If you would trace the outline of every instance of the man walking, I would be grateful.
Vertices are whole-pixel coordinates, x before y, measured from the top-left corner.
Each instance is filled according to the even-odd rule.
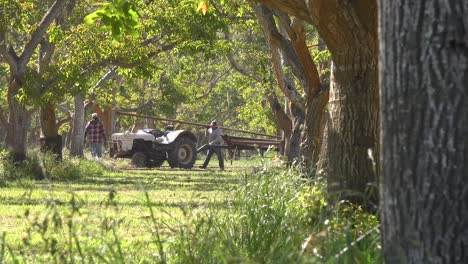
[[[93,113],[92,116],[92,120],[87,123],[85,130],[85,138],[89,144],[90,146],[91,153],[93,158],[100,159],[102,156],[102,147],[105,142],[106,142],[106,138],[105,131],[103,123],[99,120],[97,113]]]
[[[222,131],[218,126],[216,122],[217,121],[212,121],[209,127],[206,129],[205,134],[208,138],[208,144],[209,146],[206,158],[203,164],[200,168],[205,169],[210,161],[211,157],[214,153],[218,156],[219,166],[220,170],[224,171],[224,162],[220,147],[217,146],[221,146],[223,142],[222,137]]]

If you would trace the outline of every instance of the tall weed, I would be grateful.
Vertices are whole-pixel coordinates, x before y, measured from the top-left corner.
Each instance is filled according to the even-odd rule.
[[[358,207],[350,205],[345,202],[336,207],[328,206],[326,200],[326,185],[323,179],[305,178],[303,172],[300,168],[270,170],[264,168],[252,174],[245,174],[242,178],[242,187],[237,191],[233,201],[228,209],[210,208],[192,214],[193,219],[186,224],[180,226],[180,230],[170,245],[170,259],[175,263],[345,263],[371,263],[380,262],[379,234],[375,231],[378,224],[376,217],[368,214]]]

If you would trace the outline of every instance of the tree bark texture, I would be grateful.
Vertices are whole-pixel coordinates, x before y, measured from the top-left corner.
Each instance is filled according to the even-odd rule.
[[[76,157],[83,157],[84,153],[84,133],[86,121],[85,118],[85,112],[84,97],[81,93],[74,96],[74,105],[73,128],[71,138],[70,155]]]
[[[375,207],[378,203],[377,178],[376,171],[378,167],[374,164],[368,153],[372,153],[375,162],[378,157],[378,116],[379,102],[377,88],[377,78],[375,64],[370,69],[357,65],[348,67],[335,65],[330,90],[329,110],[331,122],[328,127],[328,135],[327,152],[328,168],[327,172],[329,193],[333,196],[337,195],[339,199],[349,199],[356,203]],[[359,55],[350,55],[350,57],[359,57]]]
[[[360,0],[356,1],[342,0],[317,0],[313,1],[299,0],[260,0],[264,4],[296,16],[314,25],[330,50],[335,67],[333,90],[330,94],[329,108],[331,119],[329,130],[327,151],[329,186],[331,194],[340,194],[340,198],[348,198],[356,202],[377,204],[378,195],[374,192],[369,192],[371,186],[376,186],[377,178],[375,169],[378,165],[379,133],[379,96],[377,70],[377,0]],[[369,149],[373,153],[375,164],[368,156]]]
[[[380,82],[382,89],[382,167],[381,208],[383,253],[386,263],[468,263],[468,77],[468,2],[433,0],[421,1],[401,0],[399,1],[380,1],[380,34],[381,54]]]
[[[25,160],[26,156],[26,141],[28,124],[29,120],[29,116],[27,110],[21,105],[16,96],[18,93],[21,86],[21,82],[19,77],[15,77],[11,76],[9,85],[7,98],[8,100],[9,115],[6,139],[6,146],[9,152],[10,156],[14,162],[21,162]]]

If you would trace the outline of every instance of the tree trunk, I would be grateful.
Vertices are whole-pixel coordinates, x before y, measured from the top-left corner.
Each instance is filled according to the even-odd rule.
[[[5,142],[6,132],[7,132],[6,128],[8,127],[8,123],[6,114],[4,111],[4,110],[0,104],[0,147],[2,147],[3,146]]]
[[[48,151],[57,156],[58,159],[62,160],[62,138],[58,133],[58,129],[54,104],[48,102],[45,106],[41,107],[40,112],[41,134],[41,151],[45,152]]]
[[[9,152],[10,156],[14,162],[21,162],[25,160],[26,156],[26,144],[27,132],[29,120],[29,116],[26,109],[21,105],[18,101],[16,96],[21,86],[20,76],[11,76],[10,79],[7,96],[9,109],[9,115],[7,132],[6,139],[6,146]]]
[[[264,4],[296,16],[314,25],[330,50],[335,67],[335,76],[334,91],[330,91],[330,111],[331,119],[328,138],[328,178],[331,195],[348,199],[361,204],[376,204],[378,196],[376,192],[370,190],[377,186],[377,180],[375,168],[378,164],[379,136],[378,132],[379,122],[379,93],[377,83],[377,0],[343,1],[317,0],[313,1],[299,0],[260,0]],[[373,154],[375,165],[369,157],[368,150]]]
[[[378,112],[379,106],[376,69],[371,57],[368,62],[373,67],[365,67],[365,63],[352,65],[352,61],[345,63],[349,66],[341,66],[337,63],[332,73],[332,81],[330,91],[329,109],[331,122],[328,127],[328,142],[327,147],[328,159],[328,189],[330,194],[341,199],[348,199],[356,203],[372,207],[371,209],[376,209],[378,199],[376,166],[371,159],[377,160],[378,146]],[[361,58],[366,62],[364,55],[348,54],[349,58]],[[359,52],[356,46],[354,52]]]
[[[290,103],[287,104],[288,111],[286,111],[291,123],[290,137],[287,136],[287,131],[285,131],[285,145],[284,150],[289,164],[301,158],[301,137],[302,127],[304,120],[304,101],[296,87],[293,75],[284,69],[294,64],[296,69],[302,66],[296,56],[292,55],[294,52],[290,42],[288,42],[279,32],[273,16],[273,11],[264,6],[260,5],[255,5],[254,9],[261,25],[270,51],[273,70],[278,85]]]
[[[328,102],[329,94],[328,88],[326,91],[313,98],[308,97],[306,103],[306,109],[304,125],[302,148],[302,155],[304,158],[304,160],[309,167],[315,167],[318,162],[322,143],[322,137],[324,130],[324,126],[323,124],[325,108]]]
[[[74,108],[73,128],[71,136],[71,140],[70,155],[74,157],[83,157],[84,153],[84,139],[85,121],[86,123],[85,116],[85,112],[84,97],[81,93],[74,96]]]
[[[404,0],[400,1],[380,1],[381,75],[382,126],[383,130],[381,208],[383,253],[386,263],[468,263],[468,110],[468,3],[464,1],[417,1]]]
[[[272,88],[270,92],[267,91],[265,95],[269,103],[271,109],[275,117],[277,126],[283,131],[283,141],[280,147],[279,154],[285,157],[289,150],[289,140],[291,136],[292,128],[292,124],[291,120],[287,115],[279,102],[277,97]]]
[[[289,106],[290,107],[292,126],[291,135],[289,139],[289,151],[285,154],[287,154],[288,162],[289,166],[295,162],[301,162],[300,158],[301,156],[301,142],[302,128],[304,121],[304,114],[302,110],[297,108],[294,104],[290,103]]]
[[[105,130],[106,138],[110,140],[110,136],[113,132],[114,114],[115,112],[113,108],[112,107],[107,109],[106,109],[102,112],[103,114],[101,120],[103,123]]]
[[[323,133],[321,137],[321,146],[320,148],[319,159],[316,166],[317,174],[322,176],[323,175],[327,175],[328,173],[327,168],[328,170],[328,153],[327,155],[328,149],[328,127],[331,122],[330,117],[329,111],[325,111],[323,115],[322,121],[322,125],[321,123]]]

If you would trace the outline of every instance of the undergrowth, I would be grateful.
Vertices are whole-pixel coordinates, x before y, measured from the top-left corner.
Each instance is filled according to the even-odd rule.
[[[7,186],[7,182],[26,180],[57,180],[64,181],[79,180],[91,176],[99,176],[103,174],[106,169],[102,164],[97,162],[78,158],[67,158],[59,161],[54,155],[48,153],[44,154],[37,151],[30,151],[28,154],[26,159],[20,164],[12,162],[8,157],[6,152],[0,153],[0,187]]]
[[[242,186],[237,192],[236,197],[228,210],[220,211],[215,209],[201,212],[197,215],[196,220],[182,227],[170,245],[173,263],[377,263],[382,262],[380,252],[380,237],[377,218],[373,215],[365,212],[359,207],[343,201],[332,207],[326,203],[326,186],[323,179],[306,179],[300,170],[266,170],[251,174],[243,175]]]
[[[264,166],[256,171],[242,174],[239,178],[239,186],[225,203],[228,207],[196,207],[184,212],[185,220],[178,220],[176,225],[168,226],[157,217],[157,207],[146,192],[146,207],[148,211],[146,230],[151,238],[143,245],[131,245],[118,235],[124,232],[126,219],[118,214],[119,206],[114,199],[116,192],[110,192],[98,211],[85,210],[81,201],[73,195],[64,209],[58,210],[53,199],[47,202],[46,210],[35,215],[26,211],[23,216],[28,225],[21,247],[16,248],[8,244],[5,233],[0,236],[0,263],[189,263],[381,263],[380,238],[377,216],[365,212],[359,207],[343,201],[333,206],[327,203],[325,181],[296,168],[287,169]],[[104,168],[96,163],[82,160],[66,160],[59,162],[51,157],[32,157],[20,168],[5,161],[1,162],[1,178],[7,181],[16,173],[35,180],[38,174],[47,179],[79,179],[91,174],[103,173]],[[116,212],[111,216],[105,213],[110,207]],[[172,233],[160,234],[163,226]]]

